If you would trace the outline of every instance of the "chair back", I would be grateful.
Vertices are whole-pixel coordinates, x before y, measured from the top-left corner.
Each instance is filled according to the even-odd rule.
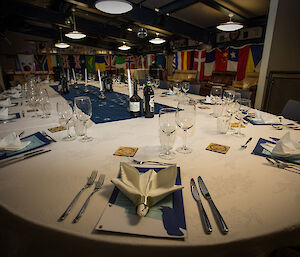
[[[295,100],[291,100],[290,98],[286,104],[283,109],[282,112],[282,116],[285,118],[296,121],[299,123],[300,123],[300,102]]]

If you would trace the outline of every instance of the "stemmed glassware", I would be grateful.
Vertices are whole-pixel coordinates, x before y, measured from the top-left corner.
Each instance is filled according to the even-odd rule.
[[[240,102],[239,107],[238,116],[239,120],[239,124],[238,131],[233,134],[239,137],[243,137],[246,135],[241,132],[241,127],[243,119],[243,118],[247,116],[249,111],[251,107],[251,100],[249,99],[240,98],[242,99],[238,100]]]
[[[75,140],[76,136],[72,136],[70,132],[70,123],[73,117],[73,112],[72,108],[67,102],[63,101],[64,102],[57,102],[57,111],[60,125],[62,126],[66,126],[67,128],[67,136],[61,139],[64,141],[71,141]]]
[[[234,100],[235,95],[235,91],[231,90],[224,90],[223,98],[226,104],[232,103]]]
[[[40,89],[39,92],[39,104],[43,113],[41,116],[41,118],[49,118],[49,116],[46,112],[46,107],[49,102],[49,98],[48,93],[46,89]]]
[[[182,83],[176,82],[173,87],[173,89],[176,95],[179,95],[181,90],[181,84]]]
[[[86,125],[89,119],[91,118],[92,114],[92,106],[90,98],[87,96],[82,96],[80,97],[76,97],[74,100],[75,109],[75,113],[78,119],[83,122],[84,126],[84,136],[79,140],[82,142],[88,142],[93,140],[93,138],[87,136],[87,125]]]
[[[186,144],[187,131],[194,126],[196,117],[196,107],[194,103],[191,103],[189,98],[185,96],[179,99],[178,106],[176,112],[175,119],[178,126],[179,127],[184,130],[184,139],[183,146],[176,149],[178,152],[182,153],[187,154],[192,152],[192,149],[187,147]]]
[[[153,84],[156,89],[158,89],[160,85],[160,79],[154,79],[154,83]]]
[[[185,94],[189,91],[190,87],[190,83],[188,82],[183,82],[182,85],[182,90]]]
[[[215,103],[220,101],[222,97],[222,91],[223,91],[221,86],[212,86],[210,93],[210,96],[212,103]]]
[[[33,84],[31,84],[29,89],[28,92],[27,99],[28,97],[28,103],[30,107],[31,107],[33,112],[35,112],[35,114],[31,117],[37,117],[37,107],[39,102],[39,98],[38,91],[35,85]]]
[[[161,108],[159,112],[160,137],[160,139],[161,145],[164,151],[159,154],[160,157],[164,159],[174,159],[175,157],[175,153],[170,151],[173,147],[175,140],[176,123],[175,120],[176,109],[174,108]]]

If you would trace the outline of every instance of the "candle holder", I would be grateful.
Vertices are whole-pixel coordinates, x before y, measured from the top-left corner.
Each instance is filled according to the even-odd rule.
[[[84,86],[84,91],[85,93],[89,92],[88,86],[86,82]]]
[[[99,93],[98,98],[102,100],[106,98],[106,96],[105,96],[103,91],[100,91],[100,95]]]

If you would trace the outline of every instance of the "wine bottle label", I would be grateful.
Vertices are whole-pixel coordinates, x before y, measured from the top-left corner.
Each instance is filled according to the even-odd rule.
[[[150,107],[150,112],[154,112],[154,95],[152,95],[151,94],[149,103]]]
[[[140,103],[138,102],[130,102],[130,103],[129,107],[131,112],[139,112],[140,110]]]

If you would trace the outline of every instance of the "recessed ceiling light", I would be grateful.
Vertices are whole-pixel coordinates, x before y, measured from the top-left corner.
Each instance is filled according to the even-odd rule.
[[[243,24],[237,22],[233,22],[232,20],[233,14],[229,14],[230,20],[228,22],[224,23],[221,24],[217,26],[217,30],[218,29],[222,31],[227,31],[227,32],[231,31],[235,31],[240,29],[244,27]]]
[[[99,10],[106,13],[113,14],[122,14],[127,12],[133,9],[133,7],[131,3],[125,0],[97,0],[95,3],[95,7]]]

